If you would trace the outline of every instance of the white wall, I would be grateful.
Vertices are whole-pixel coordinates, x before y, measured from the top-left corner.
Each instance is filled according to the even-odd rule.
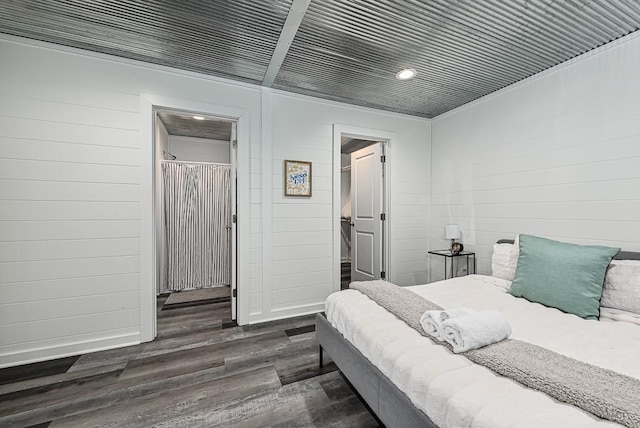
[[[230,142],[208,139],[170,135],[168,143],[170,152],[178,158],[175,160],[220,163],[230,163]]]
[[[305,310],[309,312],[323,310],[324,299],[333,290],[333,229],[339,223],[333,215],[333,180],[340,180],[339,161],[334,171],[333,160],[333,124],[338,123],[393,132],[397,137],[390,148],[391,210],[389,219],[391,251],[394,255],[394,263],[389,269],[391,280],[399,284],[425,283],[427,278],[426,253],[428,241],[427,220],[428,197],[424,191],[429,185],[430,124],[427,120],[374,111],[280,93],[265,91],[263,106],[267,105],[270,113],[262,116],[268,130],[263,136],[263,163],[262,178],[271,191],[263,193],[264,216],[262,235],[263,251],[263,271],[261,293],[253,298],[252,310],[258,310],[257,302],[262,301],[262,315],[268,318],[278,318]],[[283,163],[285,159],[313,161],[313,195],[311,199],[283,197]]]
[[[164,106],[220,106],[242,114],[238,132],[240,225],[239,312],[240,322],[253,322],[322,310],[322,303],[331,290],[332,220],[332,124],[338,122],[396,132],[391,168],[394,192],[392,199],[391,247],[397,254],[397,266],[392,267],[392,280],[405,284],[423,282],[426,277],[427,216],[430,121],[296,96],[195,74],[4,36],[0,37],[0,309],[0,367],[136,343],[151,334],[144,296],[156,293],[152,277],[155,250],[150,245],[153,230],[151,222],[153,153],[150,99]],[[314,196],[309,200],[292,200],[282,197],[282,160],[288,158],[313,161]]]
[[[151,206],[152,181],[145,171],[152,171],[151,139],[143,140],[140,133],[152,117],[141,117],[141,101],[143,94],[206,104],[211,100],[244,111],[252,118],[248,143],[260,145],[260,90],[244,85],[230,84],[185,73],[176,73],[166,69],[144,67],[98,55],[84,56],[75,51],[41,47],[6,36],[0,43],[0,367],[9,365],[139,342],[141,338],[141,290],[156,290],[146,272],[151,272],[151,266],[142,266],[142,254],[154,254],[142,232],[151,226],[142,221],[144,210]],[[251,221],[249,212],[242,214],[246,222]]]
[[[512,238],[517,233],[535,234],[569,242],[620,246],[627,250],[640,251],[640,103],[640,38],[636,34],[604,47],[433,120],[432,187],[432,224],[431,247],[448,247],[444,237],[444,224],[457,223],[462,226],[464,246],[479,254],[478,270],[483,273],[490,272],[491,245],[499,238]],[[442,277],[440,261],[433,260],[433,281]]]

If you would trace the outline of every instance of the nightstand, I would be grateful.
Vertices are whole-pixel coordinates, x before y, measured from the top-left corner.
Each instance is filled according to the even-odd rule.
[[[445,279],[455,278],[454,271],[454,265],[455,259],[459,258],[464,257],[466,262],[466,271],[468,275],[470,272],[470,266],[473,265],[473,273],[476,274],[476,257],[474,252],[462,251],[458,253],[452,253],[451,250],[434,250],[427,253],[440,256],[445,258]],[[449,278],[447,278],[447,274],[449,270],[450,270],[450,274]],[[450,263],[450,269],[446,267]]]

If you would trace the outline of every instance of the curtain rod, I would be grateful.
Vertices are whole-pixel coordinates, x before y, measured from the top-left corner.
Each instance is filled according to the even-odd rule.
[[[229,163],[223,163],[203,162],[190,161],[170,160],[160,160],[160,162],[167,163],[191,164],[202,165],[210,165],[227,166],[231,166],[231,164]]]

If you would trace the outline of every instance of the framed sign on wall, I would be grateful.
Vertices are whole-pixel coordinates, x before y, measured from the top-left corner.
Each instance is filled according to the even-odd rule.
[[[284,163],[284,196],[312,197],[312,163],[303,161],[285,160]]]

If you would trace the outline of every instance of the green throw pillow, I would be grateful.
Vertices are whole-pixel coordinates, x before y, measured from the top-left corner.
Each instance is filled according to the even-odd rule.
[[[586,319],[599,319],[599,306],[606,270],[611,260],[621,249],[601,246],[588,246],[565,243],[528,235],[521,235],[519,243],[520,251],[515,276],[509,291],[511,295],[556,308],[568,313],[574,314]]]

